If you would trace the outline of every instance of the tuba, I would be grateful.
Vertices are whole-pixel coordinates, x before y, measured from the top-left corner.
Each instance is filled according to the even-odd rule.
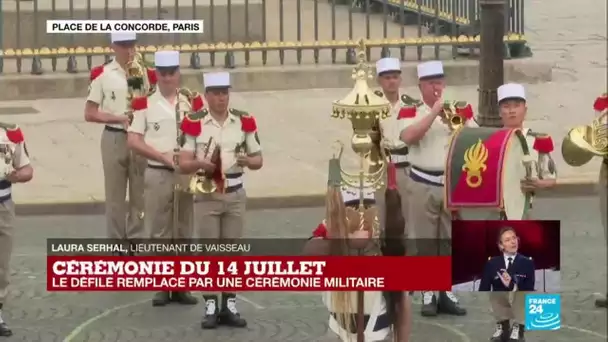
[[[147,70],[146,63],[141,53],[136,53],[132,60],[127,63],[127,79],[128,91],[127,102],[129,107],[127,111],[127,115],[129,118],[129,123],[132,123],[133,119],[133,111],[131,107],[131,102],[134,97],[144,96],[148,96],[154,91],[154,87],[151,85],[147,76]]]
[[[608,158],[608,110],[603,110],[601,114],[588,125],[583,125],[575,127],[569,131],[563,141],[561,150],[563,158],[568,165],[576,167],[581,166],[587,163],[595,156]]]

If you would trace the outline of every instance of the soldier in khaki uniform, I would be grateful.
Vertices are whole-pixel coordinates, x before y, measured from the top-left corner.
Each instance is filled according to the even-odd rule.
[[[254,117],[245,112],[229,108],[230,74],[225,72],[204,74],[205,96],[208,109],[186,117],[182,123],[182,130],[185,135],[185,143],[180,154],[180,168],[183,173],[206,172],[212,176],[218,189],[212,193],[195,195],[195,222],[200,239],[215,239],[229,243],[242,237],[246,200],[246,195],[242,178],[244,169],[257,170],[262,167],[263,161],[260,142]],[[217,328],[218,323],[235,327],[245,327],[246,322],[239,314],[236,308],[236,293],[222,293],[221,311],[218,307],[218,296],[214,294],[204,295],[205,309],[202,325],[203,330]],[[211,157],[219,154],[219,158]]]
[[[531,159],[537,162],[537,167],[532,169],[531,180],[522,180],[522,190],[534,193],[540,190],[550,189],[556,185],[557,173],[555,163],[551,156],[554,148],[554,144],[551,137],[545,134],[537,133],[532,131],[528,128],[523,126],[527,112],[527,106],[525,90],[522,85],[513,83],[501,85],[497,90],[498,101],[502,123],[505,128],[517,129],[521,129],[526,138],[529,149]]]
[[[608,157],[604,157],[602,163],[600,170],[599,179],[600,210],[602,223],[604,228],[606,241],[608,246],[608,202],[607,198],[608,190]],[[594,108],[598,116],[606,114],[601,121],[604,125],[608,125],[608,114],[605,113],[608,111],[608,93],[606,93],[597,98],[594,104]],[[604,297],[596,300],[595,305],[598,307],[604,308],[608,307],[606,297]]]
[[[129,83],[134,79],[129,80],[127,71],[129,62],[133,60],[135,53],[136,33],[112,33],[111,37],[115,58],[106,64],[91,69],[91,81],[85,108],[85,121],[90,122],[105,124],[101,139],[101,152],[104,175],[106,205],[106,223],[108,237],[113,239],[130,240],[144,238],[143,218],[144,214],[143,191],[143,176],[146,166],[146,159],[131,153],[127,146],[127,138],[126,129],[129,125],[129,118],[126,114],[129,110],[129,90],[136,92],[136,96],[146,94],[156,82],[154,70],[147,70],[143,76],[144,80],[140,90],[133,90],[137,86]],[[127,185],[129,202],[127,207],[126,199],[127,192]]]
[[[175,163],[180,146],[177,137],[182,135],[178,127],[185,113],[202,109],[202,99],[189,99],[178,93],[180,78],[178,51],[160,51],[155,53],[155,64],[158,82],[158,89],[148,97],[138,97],[133,100],[134,119],[128,130],[128,146],[135,152],[148,160],[145,175],[144,207],[146,215],[144,221],[152,239],[163,239],[168,240],[191,239],[193,234],[193,196],[184,191],[179,191],[177,201],[178,210],[176,223],[173,218],[175,187],[178,180],[175,171]],[[158,292],[153,299],[152,306],[163,306],[172,301],[183,304],[194,305],[199,301],[188,292]]]
[[[8,292],[10,269],[10,260],[13,243],[13,235],[15,212],[15,208],[12,198],[12,184],[29,182],[33,176],[33,169],[31,165],[23,134],[21,130],[15,125],[4,123],[0,123],[0,160],[4,161],[0,166],[0,283],[0,336],[7,337],[13,334],[2,317],[2,311]]]
[[[444,204],[444,171],[447,158],[448,149],[452,131],[444,122],[442,115],[445,102],[441,97],[445,87],[445,81],[442,63],[438,61],[430,61],[418,65],[419,88],[421,92],[422,104],[418,105],[408,106],[401,110],[400,120],[401,126],[400,138],[408,147],[408,157],[411,164],[407,186],[408,194],[412,200],[409,201],[407,220],[416,238],[418,255],[437,255],[440,251],[440,242],[451,239],[451,214],[446,211]],[[460,306],[456,297],[450,292],[440,292],[438,297],[431,291],[424,291],[423,296],[423,303],[421,312],[423,316],[436,316],[439,312],[457,315],[466,315],[466,310]],[[472,117],[465,118],[465,125],[476,125]],[[450,253],[452,248],[448,248],[444,253]]]
[[[377,81],[382,90],[376,91],[376,95],[386,98],[391,104],[391,117],[387,120],[380,121],[385,147],[389,152],[391,161],[397,169],[397,182],[402,201],[402,209],[406,223],[404,236],[406,240],[414,238],[413,233],[408,227],[407,223],[408,197],[407,190],[408,174],[410,165],[407,156],[408,151],[407,147],[399,138],[399,130],[400,110],[407,105],[415,105],[420,102],[405,94],[400,94],[400,87],[402,82],[400,61],[396,58],[382,58],[376,63]],[[379,209],[381,227],[384,227],[384,196],[380,189],[376,197]],[[412,244],[407,246],[407,251],[408,255],[415,255],[415,246]]]

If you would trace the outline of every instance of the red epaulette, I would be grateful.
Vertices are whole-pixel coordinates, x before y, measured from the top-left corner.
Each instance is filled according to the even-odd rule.
[[[203,99],[201,95],[196,95],[191,101],[191,108],[193,112],[197,112],[203,109],[204,105],[204,103]]]
[[[472,107],[470,104],[465,105],[467,106],[461,107],[456,107],[456,114],[468,120],[469,119],[473,118],[474,114]]]
[[[325,222],[325,219],[323,222],[319,224],[315,230],[313,232],[312,237],[315,238],[321,238],[326,239],[328,234]]]
[[[417,111],[417,107],[413,106],[405,106],[400,109],[397,119],[399,120],[401,119],[414,118],[416,115]]]
[[[147,109],[147,105],[148,105],[147,101],[147,97],[143,96],[141,97],[137,97],[131,100],[131,108],[135,111]]]
[[[536,136],[533,145],[534,150],[535,150],[540,153],[551,153],[554,149],[554,144],[551,137],[547,135]]]
[[[157,78],[155,69],[152,69],[148,68],[147,70],[147,74],[148,80],[151,85],[156,85],[157,83]]]
[[[201,120],[199,119],[193,119],[190,115],[186,115],[183,119],[180,125],[180,128],[183,133],[190,136],[197,137],[201,134],[202,130]]]
[[[92,81],[99,77],[99,76],[103,74],[105,65],[101,65],[99,66],[93,67],[90,72],[90,81]]]
[[[23,142],[24,140],[24,136],[22,131],[21,130],[18,126],[14,126],[13,128],[6,128],[6,135],[9,140],[10,141],[15,144],[18,144]]]
[[[606,93],[596,99],[593,106],[596,111],[602,112],[607,109],[608,109],[608,93]]]
[[[257,124],[255,118],[251,115],[241,115],[240,118],[242,126],[242,131],[246,133],[253,133],[257,131]]]

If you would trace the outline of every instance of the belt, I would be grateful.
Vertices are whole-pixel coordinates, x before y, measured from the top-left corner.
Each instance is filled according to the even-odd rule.
[[[372,331],[378,331],[390,327],[390,321],[387,313],[378,316],[374,327]],[[351,314],[350,321],[351,319],[350,329],[350,333],[355,334],[357,333],[357,314]],[[364,315],[364,325],[366,328],[370,319],[370,315]],[[332,317],[338,321],[336,313],[331,313]],[[344,329],[346,327],[341,327]]]
[[[4,203],[6,201],[10,200],[12,197],[12,183],[5,179],[1,180],[0,181],[0,203]]]
[[[225,191],[226,193],[235,192],[243,187],[243,178],[242,180],[243,173],[233,173],[231,174],[225,174]]]
[[[404,168],[406,168],[410,166],[411,165],[408,161],[404,162],[394,163],[394,166],[399,169]]]
[[[110,126],[108,126],[106,125],[104,129],[107,131],[117,133],[126,133],[126,130],[123,129]]]
[[[226,193],[233,193],[243,188],[243,182],[242,177],[243,173],[235,173],[233,174],[226,174],[224,175],[225,181],[224,183],[225,187],[223,192]],[[197,175],[202,175],[201,173],[197,173]]]
[[[224,193],[232,193],[236,192],[241,189],[243,188],[243,183],[241,183],[233,186],[229,186],[224,189]]]
[[[162,165],[148,164],[147,167],[153,169],[159,170],[163,170],[173,172],[175,171],[174,168],[168,166]]]
[[[434,186],[444,186],[444,171],[430,171],[421,169],[415,166],[411,166],[410,173],[410,178],[415,181],[426,184]]]

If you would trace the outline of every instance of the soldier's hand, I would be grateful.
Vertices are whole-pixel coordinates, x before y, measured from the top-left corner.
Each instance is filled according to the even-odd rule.
[[[122,115],[121,117],[120,115],[121,122],[120,122],[126,130],[130,125],[130,120],[128,116],[126,115]]]
[[[441,97],[437,99],[437,100],[433,105],[431,109],[431,113],[432,113],[435,115],[437,115],[443,111],[444,105],[444,101],[442,97]]]
[[[198,160],[198,167],[209,173],[213,173],[215,171],[216,167],[216,165],[208,159],[204,159],[202,160]]]
[[[521,187],[523,191],[527,192],[531,192],[536,190],[545,188],[549,186],[550,182],[547,182],[547,180],[535,179],[532,179],[528,180],[522,180],[521,183]]]
[[[11,183],[19,183],[19,176],[17,170],[13,171],[9,174],[6,176],[6,180],[7,180]]]
[[[162,161],[165,166],[173,168],[175,167],[174,162],[174,158],[173,160],[172,155],[163,155]]]
[[[248,167],[250,163],[249,162],[249,157],[245,156],[238,156],[236,162],[238,166],[244,167]]]
[[[505,269],[501,269],[497,274],[501,281],[505,287],[509,287],[511,282],[511,277]]]

